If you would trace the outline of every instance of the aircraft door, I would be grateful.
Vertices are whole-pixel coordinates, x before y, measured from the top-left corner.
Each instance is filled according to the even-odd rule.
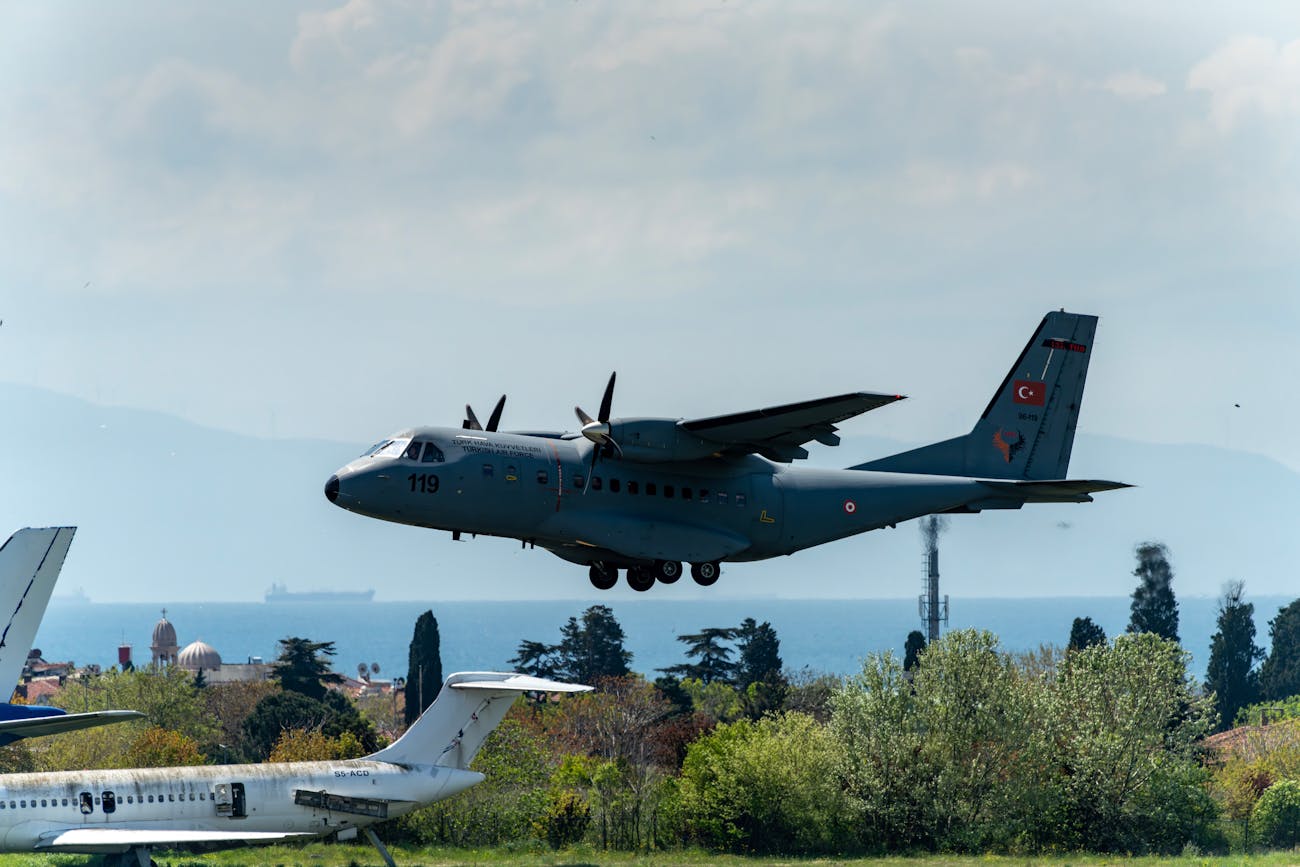
[[[746,505],[746,511],[750,517],[749,534],[755,549],[767,551],[780,551],[784,522],[784,495],[776,474],[755,474],[748,475],[749,501]]]
[[[247,814],[245,787],[242,782],[234,782],[230,783],[218,783],[215,788],[214,799],[218,815],[234,818],[245,818]]]

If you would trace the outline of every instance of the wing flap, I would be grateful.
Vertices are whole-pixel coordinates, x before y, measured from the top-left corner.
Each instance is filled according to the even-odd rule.
[[[318,835],[306,832],[266,832],[156,829],[90,828],[75,828],[44,834],[35,847],[42,850],[89,853],[125,851],[135,846],[172,846],[271,843],[288,840],[310,838]]]
[[[782,461],[807,456],[799,446],[813,440],[829,445],[838,445],[835,424],[863,413],[902,399],[901,395],[858,392],[719,416],[679,421],[679,427],[703,439],[724,444],[734,449],[746,452],[758,452]]]

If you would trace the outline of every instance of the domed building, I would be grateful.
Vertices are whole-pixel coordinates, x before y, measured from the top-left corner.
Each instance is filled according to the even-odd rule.
[[[177,660],[179,667],[196,672],[203,670],[214,671],[221,669],[222,661],[220,654],[212,647],[201,640],[196,640],[180,651]]]
[[[162,609],[162,617],[154,626],[151,643],[152,659],[153,665],[159,666],[171,665],[177,663],[178,648],[176,632],[174,626],[166,619],[166,609]]]

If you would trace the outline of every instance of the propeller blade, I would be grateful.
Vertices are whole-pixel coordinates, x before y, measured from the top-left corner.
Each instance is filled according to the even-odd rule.
[[[596,421],[588,415],[579,407],[575,406],[575,412],[577,417],[583,426],[583,427],[592,424]]]
[[[592,457],[588,473],[585,480],[583,491],[585,496],[589,488],[599,454],[601,448],[599,444],[593,444]]]
[[[506,395],[503,394],[498,401],[491,413],[486,427],[486,431],[493,432],[497,431],[498,427],[506,400]]]
[[[600,406],[598,420],[603,423],[608,423],[610,416],[612,398],[616,377],[616,372],[612,372],[604,392]]]
[[[483,430],[470,404],[466,404],[465,409],[466,417],[462,424],[462,429],[475,430]]]

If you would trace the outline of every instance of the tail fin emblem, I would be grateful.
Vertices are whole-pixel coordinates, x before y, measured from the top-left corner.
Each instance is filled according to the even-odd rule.
[[[1002,455],[1006,463],[1010,463],[1017,453],[1023,448],[1025,441],[1023,434],[1017,431],[998,429],[993,436],[992,440],[993,444]]]

